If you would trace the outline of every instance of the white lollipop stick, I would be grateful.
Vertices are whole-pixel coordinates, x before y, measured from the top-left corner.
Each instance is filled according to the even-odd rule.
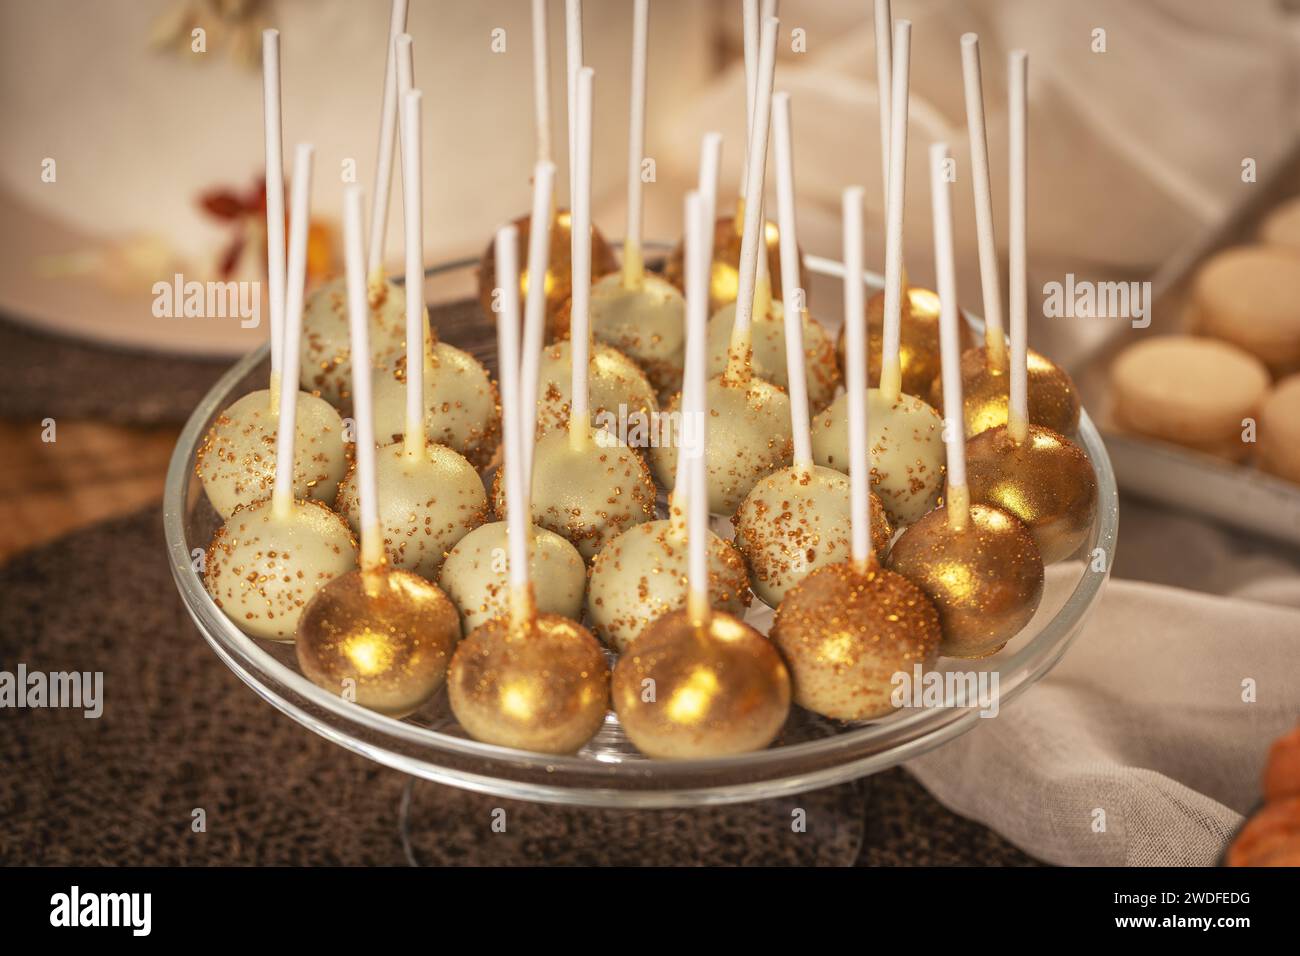
[[[784,323],[788,385],[794,446],[793,463],[796,468],[809,471],[813,464],[803,338],[804,292],[799,283],[791,124],[790,93],[781,92],[774,95],[772,106],[775,140],[778,209],[784,305]]]
[[[712,218],[707,216],[706,202],[698,192],[691,192],[685,202],[686,231],[684,257],[686,276],[687,338],[697,340],[698,347],[691,350],[686,371],[687,385],[684,395],[684,420],[696,423],[690,431],[693,442],[679,445],[679,461],[688,461],[689,489],[687,496],[688,612],[697,628],[706,625],[710,617],[708,570],[708,546],[707,437],[708,423],[706,382],[707,370],[707,349],[703,343],[707,335],[710,260],[706,255],[709,234],[712,230]]]
[[[292,184],[292,215],[290,226],[283,337],[283,359],[287,368],[296,369],[299,365],[310,209],[310,197],[314,148],[309,144],[301,144],[296,148]],[[275,476],[272,495],[272,511],[275,518],[282,521],[289,516],[294,501],[293,483],[298,387],[282,387],[280,391]]]
[[[715,219],[722,141],[721,133],[711,132],[705,135],[702,141],[698,187],[705,222],[709,224],[703,244],[703,253],[711,271],[714,229],[712,225]],[[689,457],[679,453],[675,474],[671,505],[675,515],[685,516],[691,481]],[[695,351],[707,347],[702,337],[689,334],[688,320],[683,369],[689,369],[696,360]],[[690,400],[691,381],[684,375],[680,406],[684,414]],[[691,225],[688,217],[684,224],[686,231]]]
[[[283,367],[283,349],[284,303],[286,279],[284,197],[279,33],[276,29],[263,30],[263,71],[266,213],[268,268],[268,299],[270,318],[271,360],[270,396],[272,413],[277,415]],[[296,370],[290,370],[296,383]]]
[[[868,381],[866,367],[865,296],[861,277],[864,266],[863,237],[863,187],[846,188],[842,197],[843,239],[845,272],[844,287],[846,342],[848,361],[847,390],[849,418],[851,518],[851,547],[853,560],[861,568],[871,567],[873,560],[869,520],[870,476],[867,398]]]
[[[526,490],[530,489],[537,414],[539,367],[544,335],[546,300],[545,283],[529,282],[525,311],[520,383],[520,401],[523,439],[521,445],[520,459]],[[554,162],[544,161],[535,165],[533,179],[533,197],[530,224],[545,223],[552,209],[556,168]],[[528,276],[544,276],[549,266],[549,229],[530,228],[527,266]]]
[[[639,289],[644,282],[643,231],[643,185],[641,175],[641,166],[644,156],[647,69],[648,21],[648,0],[635,0],[633,16],[633,37],[631,63],[631,90],[628,161],[628,198],[627,221],[623,259],[623,286],[628,289]]]
[[[386,47],[385,69],[378,150],[373,193],[374,203],[371,213],[370,234],[369,279],[373,282],[382,282],[388,208],[391,187],[393,156],[397,131],[398,95],[394,40],[406,30],[408,0],[392,0],[388,40]]]
[[[406,93],[414,88],[413,63],[413,37],[407,33],[403,33],[394,38],[395,55],[397,76],[397,89],[399,108],[399,135],[402,128],[400,109],[400,105]]]
[[[742,21],[743,61],[745,72],[746,94],[746,147],[743,159],[738,194],[742,201],[746,196],[749,162],[749,144],[752,139],[756,82],[758,67],[760,32],[760,22],[758,0],[742,0]]]
[[[382,533],[379,524],[376,459],[370,362],[352,362],[353,401],[356,435],[356,470],[360,507],[361,569],[367,572],[382,567],[385,561]],[[369,355],[369,306],[366,277],[364,270],[363,225],[363,199],[360,187],[354,185],[346,188],[344,196],[344,245],[349,318],[350,344],[353,355]]]
[[[405,238],[406,348],[406,416],[404,446],[406,454],[414,458],[423,458],[425,451],[424,362],[426,328],[423,253],[422,208],[422,123],[421,116],[422,94],[417,90],[407,90],[401,101],[403,136],[403,191]]]
[[[1027,371],[1027,53],[1017,50],[1009,55],[1010,206],[1009,229],[1009,270],[1011,353],[1008,433],[1017,444],[1028,438]]]
[[[966,112],[971,154],[971,168],[975,205],[979,261],[984,312],[986,353],[989,364],[994,368],[1005,369],[1007,359],[1003,323],[998,256],[995,241],[985,114],[982,91],[981,68],[978,35],[967,32],[961,40]]]
[[[583,47],[582,0],[566,0],[566,52],[568,135],[569,155],[570,206],[574,206],[577,187],[577,155],[578,74],[583,67],[584,53]]]
[[[903,231],[906,167],[911,23],[900,19],[895,28],[893,62],[889,177],[887,214],[885,298],[880,391],[888,403],[896,402],[901,394],[900,342],[903,268]]]
[[[930,148],[930,175],[937,286],[940,303],[940,327],[946,451],[948,474],[946,511],[949,527],[956,531],[964,529],[968,520],[970,499],[966,478],[965,437],[956,282],[949,182],[945,173],[949,153],[947,143],[935,143]]]
[[[526,440],[522,433],[521,422],[519,333],[520,316],[518,263],[517,258],[518,229],[510,224],[497,231],[495,239],[495,258],[501,283],[501,308],[497,318],[498,354],[504,425],[504,457],[509,580],[511,585],[510,608],[515,625],[526,623],[532,612],[529,590],[528,550],[531,527],[530,511],[526,503],[526,490],[521,450]]]
[[[550,85],[548,23],[547,0],[532,0],[533,61],[534,75],[534,116],[538,163],[553,162],[553,149],[551,141]]]
[[[585,66],[577,76],[576,190],[574,194],[571,227],[572,280],[570,334],[572,369],[569,433],[571,445],[576,448],[584,447],[590,437],[589,404],[589,387],[590,325],[589,306],[591,283],[591,249],[590,230],[591,220],[592,106],[594,70]]]
[[[891,39],[893,34],[891,4],[889,0],[874,0],[874,31],[878,94],[883,198],[888,206],[889,188],[891,109],[890,111],[892,62]]]
[[[750,361],[751,324],[754,306],[758,263],[763,230],[763,211],[761,199],[763,194],[775,65],[775,47],[779,22],[776,18],[766,18],[762,27],[753,135],[750,139],[747,166],[747,195],[759,201],[746,202],[739,268],[739,286],[726,375],[729,380],[743,383],[748,382],[751,374]]]

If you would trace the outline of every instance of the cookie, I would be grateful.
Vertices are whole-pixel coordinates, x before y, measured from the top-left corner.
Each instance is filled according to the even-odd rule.
[[[1264,402],[1259,414],[1258,441],[1258,462],[1261,468],[1279,477],[1300,484],[1300,373],[1281,381]]]
[[[1249,450],[1241,440],[1242,420],[1256,414],[1270,387],[1269,371],[1254,356],[1222,341],[1188,336],[1164,336],[1145,340],[1127,348],[1112,365],[1111,380],[1115,420],[1132,431],[1237,460]]]
[[[1201,267],[1193,281],[1191,319],[1197,332],[1230,342],[1253,354],[1275,372],[1284,374],[1300,366],[1300,253],[1278,246],[1254,245],[1231,248],[1217,254]]]
[[[1259,238],[1262,243],[1287,248],[1300,254],[1300,197],[1294,197],[1281,204],[1269,214],[1260,230]]]

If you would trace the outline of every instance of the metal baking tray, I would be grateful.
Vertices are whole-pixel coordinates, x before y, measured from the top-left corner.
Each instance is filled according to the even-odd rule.
[[[1122,350],[1137,340],[1134,336],[1165,335],[1190,331],[1184,315],[1191,281],[1202,262],[1223,248],[1254,242],[1265,217],[1282,202],[1300,193],[1300,142],[1272,166],[1277,171],[1251,187],[1255,194],[1224,222],[1187,245],[1151,278],[1150,327],[1140,331],[1117,319],[1115,329],[1071,368],[1083,402],[1104,437],[1120,487],[1124,492],[1182,508],[1244,530],[1300,546],[1300,486],[1268,474],[1249,463],[1232,463],[1197,451],[1126,431],[1114,422],[1109,382],[1111,365]]]

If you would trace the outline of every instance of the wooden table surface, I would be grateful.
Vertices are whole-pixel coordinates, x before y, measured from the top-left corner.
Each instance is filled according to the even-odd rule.
[[[0,561],[81,527],[139,508],[161,498],[166,467],[180,430],[179,426],[136,428],[83,420],[57,420],[53,442],[44,441],[41,422],[0,419],[0,440],[4,464],[0,471]]]

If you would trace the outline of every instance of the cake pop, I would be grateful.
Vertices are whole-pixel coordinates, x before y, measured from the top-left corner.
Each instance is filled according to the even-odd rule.
[[[869,394],[872,481],[893,523],[911,524],[935,506],[943,478],[942,422],[936,411],[920,398],[902,391],[900,336],[902,288],[902,241],[907,137],[910,22],[900,20],[896,27],[893,57],[889,193],[887,224],[885,317],[880,385]],[[840,396],[813,424],[813,450],[816,463],[841,470],[847,467],[851,444],[847,431],[847,394]],[[849,316],[849,323],[858,321],[856,316]]]
[[[686,411],[702,426],[695,447],[685,449],[687,495],[688,600],[685,607],[652,620],[621,656],[613,674],[613,703],[628,738],[647,756],[668,759],[713,758],[760,749],[771,743],[787,719],[791,696],[789,672],[770,641],[738,618],[712,608],[705,462],[708,422],[705,404],[705,343],[699,342],[689,359]],[[692,193],[686,204],[687,281],[691,336],[703,337],[707,302],[705,242],[709,221],[698,193]]]
[[[1097,504],[1097,481],[1087,456],[1073,442],[1053,430],[1029,423],[1028,406],[1026,225],[1027,199],[1026,166],[1027,142],[1026,53],[1014,50],[1010,56],[1011,213],[1010,218],[1010,320],[1011,335],[1009,423],[976,434],[967,448],[967,476],[972,502],[996,506],[1022,520],[1034,537],[1045,565],[1072,555],[1086,539],[1091,528]]]
[[[669,393],[678,386],[682,373],[684,302],[680,291],[668,281],[645,271],[642,243],[643,192],[642,168],[645,132],[648,0],[634,0],[629,139],[627,224],[621,270],[598,278],[591,291],[589,305],[592,336],[598,341],[612,345],[640,365],[658,392]],[[565,314],[557,325],[556,334],[564,334]]]
[[[770,606],[778,606],[787,590],[817,567],[846,560],[850,552],[850,483],[845,474],[813,463],[809,425],[809,399],[804,364],[798,357],[803,351],[801,323],[796,312],[785,312],[786,340],[794,346],[786,355],[794,448],[794,463],[761,479],[747,495],[733,518],[737,543],[752,573],[755,593]],[[777,93],[773,100],[778,204],[786,274],[782,279],[796,302],[802,298],[794,263],[795,224],[789,94]],[[879,551],[886,550],[892,533],[877,495],[871,494],[873,546]]]
[[[568,428],[547,431],[537,440],[533,460],[531,507],[534,522],[571,540],[588,562],[607,541],[625,529],[653,518],[655,490],[647,468],[639,454],[610,433],[591,427],[589,409],[589,332],[590,243],[583,241],[589,219],[591,171],[591,100],[594,71],[584,68],[578,79],[578,161],[575,209],[574,275],[571,401]],[[497,516],[504,516],[504,491],[499,474],[494,494]]]
[[[592,566],[587,601],[588,615],[598,637],[621,652],[654,620],[687,604],[688,555],[686,521],[691,455],[679,453],[669,518],[637,525],[610,541],[596,556]],[[742,615],[750,600],[749,583],[743,559],[734,546],[711,531],[707,533],[709,604],[736,617]],[[702,309],[687,318],[700,324],[687,329],[687,361],[693,360],[695,350],[703,347],[705,316]],[[707,198],[701,194],[700,204],[706,208],[705,223],[711,221]],[[697,438],[692,427],[677,437]],[[719,138],[713,135],[706,139],[716,147]],[[707,146],[704,155],[706,167],[711,157]]]
[[[403,95],[401,134],[405,220],[407,309],[406,418],[403,440],[384,445],[377,451],[377,477],[381,506],[379,517],[386,557],[393,567],[413,571],[429,579],[436,579],[446,554],[463,536],[483,522],[487,509],[486,493],[477,471],[462,455],[444,445],[429,442],[426,437],[422,355],[426,325],[423,283],[423,260],[420,92],[413,90]],[[355,467],[340,489],[337,508],[355,532],[361,532],[360,491]]]
[[[492,521],[470,532],[449,552],[438,581],[460,611],[466,633],[509,610],[510,589],[505,585],[500,557],[508,553],[508,523]],[[586,565],[575,547],[564,538],[530,523],[530,579],[534,584],[535,607],[540,613],[579,619],[586,586]],[[520,414],[523,437],[521,456],[526,491],[531,482],[531,463],[538,403],[530,397],[536,390],[537,368],[545,324],[545,291],[539,286],[528,290],[521,374]],[[533,211],[540,221],[552,203],[555,164],[543,161],[536,166],[533,179]],[[549,241],[540,233],[530,239],[528,265],[536,275],[545,272]]]
[[[603,725],[608,705],[609,669],[598,641],[577,622],[554,614],[537,614],[530,577],[528,504],[522,451],[525,443],[521,407],[516,229],[509,225],[498,232],[496,256],[504,282],[497,328],[505,417],[504,467],[509,531],[508,569],[510,589],[509,613],[489,620],[474,630],[457,648],[448,675],[448,697],[453,714],[471,737],[487,743],[546,753],[572,753],[584,745]]]
[[[403,290],[384,276],[383,267],[394,151],[397,134],[398,95],[403,84],[409,88],[414,79],[398,66],[397,40],[406,30],[408,0],[392,0],[386,56],[371,219],[368,297],[370,308],[370,350],[372,367],[382,371],[393,371],[404,351],[405,299]],[[315,290],[307,299],[303,320],[303,341],[301,349],[301,382],[304,389],[313,392],[344,411],[350,405],[351,357],[347,310],[346,276],[340,276]]]
[[[985,345],[965,350],[961,362],[964,401],[963,416],[967,435],[973,435],[1008,422],[1009,390],[1008,358],[1003,329],[998,258],[994,234],[978,38],[974,33],[966,33],[961,39],[968,130],[970,139],[985,328]],[[1068,373],[1045,356],[1028,350],[1028,401],[1029,421],[1066,435],[1075,433],[1081,409],[1077,389]],[[943,377],[934,375],[931,394],[936,405],[942,402]]]
[[[1042,596],[1044,581],[1043,564],[1032,536],[1017,518],[992,506],[971,503],[965,472],[965,434],[961,426],[962,404],[955,270],[953,258],[949,189],[944,170],[949,155],[945,143],[931,146],[932,204],[939,294],[942,302],[943,370],[947,379],[944,390],[947,437],[948,478],[944,504],[920,519],[902,534],[889,554],[889,566],[918,585],[937,606],[943,634],[940,653],[955,657],[982,657],[996,652],[1031,620]]]
[[[549,221],[549,268],[543,271],[548,326],[553,337],[558,333],[557,319],[571,295],[572,265],[570,261],[572,218],[570,210],[556,208],[554,198],[546,213],[541,217],[522,216],[514,221],[519,243],[516,256],[531,245],[531,223]],[[534,123],[538,162],[555,162],[551,140],[550,79],[547,0],[532,0]],[[573,202],[575,82],[577,72],[583,64],[582,19],[582,0],[566,0],[566,25],[568,114],[570,171],[570,201]],[[493,296],[496,289],[495,240],[488,243],[478,268],[479,300],[485,315],[494,316]],[[594,275],[599,277],[617,271],[617,264],[610,246],[598,229],[592,226],[590,232]],[[527,296],[530,271],[524,270],[520,276],[521,296]],[[567,317],[562,326],[567,329]]]
[[[656,394],[645,373],[633,361],[613,347],[599,343],[592,343],[588,363],[589,415],[592,426],[604,427],[624,421],[650,423],[659,409]],[[547,345],[539,356],[536,395],[538,409],[537,428],[539,432],[567,427],[571,411],[572,363],[573,345],[568,340]]]
[[[263,34],[264,88],[267,180],[268,277],[271,337],[271,369],[269,387],[246,394],[221,412],[211,426],[196,456],[196,472],[214,509],[225,519],[237,508],[268,497],[274,482],[276,438],[282,381],[282,346],[285,284],[284,211],[280,107],[278,31],[266,30]],[[293,496],[331,503],[348,465],[341,418],[336,410],[322,399],[300,391],[297,396],[295,454],[293,464]]]
[[[357,423],[357,483],[359,487],[361,548],[360,568],[335,578],[318,591],[303,611],[297,627],[296,652],[301,671],[319,687],[342,693],[363,706],[397,718],[418,710],[442,685],[454,646],[460,637],[460,625],[454,606],[440,589],[415,573],[392,567],[386,558],[371,406],[371,370],[364,362],[353,366],[353,393]],[[345,194],[345,252],[350,308],[352,343],[361,355],[367,350],[368,307],[362,243],[362,199],[359,186],[351,186]],[[402,105],[410,111],[418,109],[418,94],[407,94],[417,98]]]
[[[709,507],[712,512],[731,515],[759,479],[790,463],[792,451],[789,401],[783,389],[754,375],[751,360],[752,349],[751,324],[758,285],[759,233],[762,211],[761,201],[747,206],[743,254],[740,261],[740,288],[726,371],[708,381],[706,403],[710,417],[710,439],[707,446]],[[747,193],[754,198],[763,196],[775,59],[776,18],[766,18],[764,24],[758,68],[759,83],[747,164]],[[675,441],[664,441],[661,428],[661,440],[652,453],[657,477],[667,486],[675,479],[678,450]],[[669,412],[677,412],[681,407],[680,395],[669,406]]]
[[[742,167],[735,215],[717,218],[709,240],[711,252],[709,315],[713,315],[725,306],[735,303],[739,295],[744,226],[746,219],[746,201],[749,150],[747,144],[746,165]],[[758,314],[766,316],[771,298],[782,298],[779,232],[777,224],[760,217],[762,250],[759,263],[760,286]],[[742,0],[747,117],[747,136],[752,137],[755,102],[755,85],[759,72],[760,24],[758,0]],[[664,276],[680,289],[684,288],[683,243],[679,243],[670,253],[665,264]],[[764,0],[764,16],[776,16],[776,0]],[[768,278],[768,262],[775,263],[776,274]],[[780,371],[784,362],[778,361],[774,364]],[[802,280],[802,257],[798,266]]]
[[[898,332],[901,390],[906,394],[925,398],[930,395],[931,384],[940,371],[940,345],[938,296],[931,290],[911,285],[903,268],[901,307]],[[877,0],[874,4],[874,32],[880,129],[881,165],[884,207],[888,208],[889,196],[892,72],[891,44],[894,31],[890,0]],[[884,338],[885,293],[882,289],[869,299],[867,305],[867,352],[869,381],[873,387],[880,383]],[[846,342],[847,327],[841,327],[837,344],[837,354],[841,369],[847,369]],[[968,338],[963,326],[963,343]]]
[[[937,658],[941,634],[938,612],[927,596],[910,579],[880,566],[872,548],[869,526],[868,410],[863,307],[862,187],[851,187],[844,192],[845,312],[850,331],[847,385],[851,465],[851,559],[817,568],[787,592],[777,612],[769,637],[781,650],[792,673],[795,702],[833,720],[858,720],[884,716],[892,711],[893,675],[933,666]]]
[[[204,558],[204,585],[216,604],[236,626],[251,636],[285,641],[293,639],[301,610],[319,588],[356,566],[358,547],[344,520],[318,501],[294,498],[292,465],[296,438],[297,393],[295,389],[281,388],[278,422],[275,479],[271,497],[236,509],[216,533]],[[285,367],[296,367],[305,277],[312,147],[303,143],[296,151],[293,181],[293,200],[283,342]]]

